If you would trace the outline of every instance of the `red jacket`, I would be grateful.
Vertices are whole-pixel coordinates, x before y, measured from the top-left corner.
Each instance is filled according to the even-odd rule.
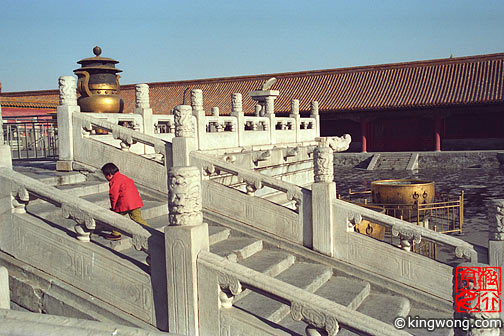
[[[109,194],[111,206],[111,209],[116,212],[122,212],[142,207],[143,203],[136,187],[133,180],[117,171],[109,182]]]

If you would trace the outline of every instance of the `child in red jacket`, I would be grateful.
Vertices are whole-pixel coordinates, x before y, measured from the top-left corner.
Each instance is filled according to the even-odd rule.
[[[143,204],[142,200],[136,187],[133,180],[126,176],[120,173],[118,167],[112,163],[106,163],[101,169],[105,177],[109,182],[109,195],[111,207],[111,210],[120,214],[124,215],[128,214],[131,219],[140,224],[147,226],[149,226],[141,216],[141,208]],[[115,230],[109,235],[104,236],[109,240],[117,240],[121,239],[121,234]]]

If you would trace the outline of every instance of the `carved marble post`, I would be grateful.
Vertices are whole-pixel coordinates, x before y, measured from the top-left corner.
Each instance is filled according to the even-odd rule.
[[[237,118],[237,130],[238,142],[238,146],[242,146],[243,144],[243,140],[245,127],[244,116],[242,105],[242,95],[239,93],[233,93],[231,96],[231,100],[232,108],[231,115]]]
[[[203,221],[202,212],[201,181],[200,170],[196,167],[189,167],[172,167],[168,173],[168,191],[169,225],[165,227],[166,269],[168,288],[168,304],[169,332],[185,335],[199,335],[199,304],[206,304],[198,301],[198,285],[197,258],[199,251],[209,251],[208,226]]]
[[[0,268],[0,309],[10,309],[10,298],[9,283],[8,272],[6,267],[2,266]]]
[[[10,144],[4,144],[3,122],[2,118],[1,109],[1,104],[0,106],[0,166],[7,167],[11,169],[12,167],[12,162],[11,149],[9,145]]]
[[[59,171],[72,171],[73,153],[73,129],[72,114],[75,112],[80,112],[80,108],[77,104],[76,87],[76,79],[72,76],[61,76],[59,79],[59,96],[60,104],[57,108],[58,138],[59,154],[59,161],[57,161],[56,169]]]
[[[320,137],[320,120],[319,109],[319,105],[317,101],[312,101],[311,104],[311,111],[310,116],[311,118],[315,118],[315,125],[314,125],[316,129],[316,137]]]
[[[202,146],[205,142],[206,133],[206,129],[205,112],[203,108],[203,94],[201,89],[192,89],[191,92],[191,101],[192,113],[196,118],[196,133],[197,143],[198,149],[202,149]]]
[[[172,141],[173,162],[173,166],[185,166],[189,165],[190,159],[190,152],[196,150],[197,150],[197,142],[195,135],[192,110],[191,106],[185,105],[179,105],[174,108],[175,136]]]
[[[149,86],[146,84],[135,84],[135,106],[134,113],[137,114],[142,115],[143,123],[143,129],[141,130],[145,134],[154,136],[154,124],[152,116],[153,113],[150,107],[149,92]],[[154,148],[144,145],[144,154],[151,154],[155,152]]]
[[[333,219],[334,211],[331,205],[332,201],[336,199],[336,185],[334,181],[333,154],[333,150],[327,146],[320,146],[315,148],[313,155],[314,165],[314,179],[315,183],[312,184],[312,197],[313,249],[329,256],[334,256],[334,235],[335,229]]]
[[[296,142],[300,142],[301,141],[300,126],[300,119],[299,104],[299,100],[295,99],[294,98],[291,102],[291,112],[289,116],[290,117],[295,119],[295,125],[294,125],[296,132]]]

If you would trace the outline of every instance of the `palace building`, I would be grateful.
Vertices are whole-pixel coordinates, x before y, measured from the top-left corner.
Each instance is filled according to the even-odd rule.
[[[255,101],[248,96],[249,92],[260,88],[264,81],[274,76],[277,80],[272,88],[281,92],[275,102],[275,114],[282,116],[290,114],[291,99],[300,99],[300,114],[309,114],[311,100],[318,99],[321,122],[321,136],[351,134],[353,141],[350,151],[377,152],[392,151],[479,150],[502,149],[504,144],[504,53],[485,55],[345,68],[181,81],[149,83],[151,106],[154,114],[168,114],[175,105],[190,104],[190,90],[202,88],[204,96],[204,109],[209,114],[212,107],[219,107],[222,116],[228,114],[231,109],[231,93],[243,94],[243,109],[245,114],[254,115]],[[3,116],[52,114],[58,104],[58,90],[53,90],[19,92],[0,92],[0,99]],[[134,85],[122,85],[120,94],[124,101],[124,113],[133,113],[135,90]]]

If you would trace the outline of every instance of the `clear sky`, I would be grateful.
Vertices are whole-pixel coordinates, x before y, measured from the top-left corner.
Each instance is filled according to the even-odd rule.
[[[0,0],[0,79],[4,92],[49,89],[56,89],[58,76],[72,74],[78,60],[94,56],[91,49],[98,44],[103,50],[102,56],[119,60],[118,68],[123,70],[121,84],[143,83],[334,68],[442,58],[504,52],[504,0],[355,0],[351,1],[331,0],[271,0],[267,1],[215,0],[196,1],[186,0],[124,0],[120,1],[96,0]]]

